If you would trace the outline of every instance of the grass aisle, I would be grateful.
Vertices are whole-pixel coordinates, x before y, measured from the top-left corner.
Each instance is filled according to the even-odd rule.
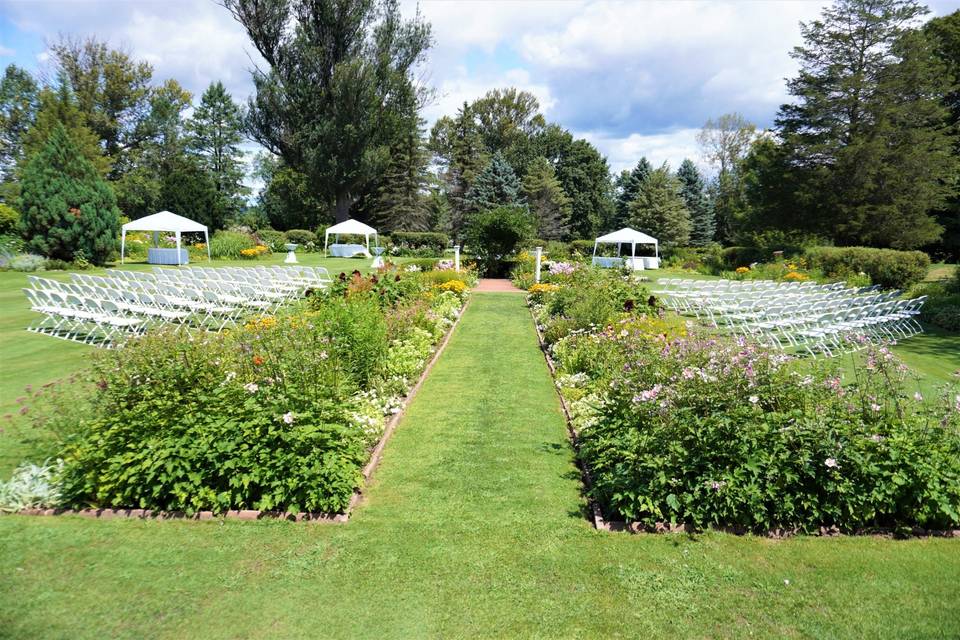
[[[467,314],[391,440],[367,498],[346,527],[276,523],[93,522],[75,518],[0,517],[0,636],[93,638],[500,637],[891,637],[930,638],[955,636],[960,627],[956,585],[960,572],[960,540],[802,539],[780,541],[713,534],[698,537],[613,535],[594,531],[581,515],[582,501],[559,407],[521,295],[476,294]]]

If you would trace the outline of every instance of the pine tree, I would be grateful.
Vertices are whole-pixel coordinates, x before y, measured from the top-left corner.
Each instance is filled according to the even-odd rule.
[[[522,204],[520,194],[521,184],[512,168],[501,153],[497,152],[492,157],[489,163],[476,178],[472,186],[465,196],[465,208],[469,215],[503,206],[518,206]]]
[[[690,159],[684,159],[677,172],[677,177],[681,183],[681,195],[690,214],[691,224],[690,243],[695,246],[705,246],[713,242],[716,227],[714,211],[711,202],[706,193],[706,185],[695,164]]]
[[[201,157],[204,166],[211,175],[218,191],[232,211],[239,210],[244,197],[249,191],[242,183],[244,175],[243,153],[239,146],[242,141],[242,111],[226,90],[222,82],[217,81],[209,86],[202,96],[200,104],[186,126],[188,132],[187,149]]]
[[[527,203],[537,222],[537,238],[549,240],[560,240],[569,233],[569,219],[572,208],[571,203],[556,175],[555,169],[546,158],[540,157],[532,162],[523,181],[523,190]]]
[[[681,194],[682,182],[671,173],[668,166],[664,165],[653,171],[641,185],[636,197],[628,206],[629,216],[629,225],[658,239],[661,245],[674,246],[682,246],[689,243],[692,226],[688,209]]]
[[[223,228],[228,214],[233,212],[219,191],[211,173],[194,156],[183,156],[167,163],[161,183],[158,203],[158,207],[197,221],[213,229]]]
[[[116,249],[116,238],[119,225],[119,214],[113,193],[108,184],[100,178],[94,165],[85,158],[79,146],[73,142],[64,126],[58,123],[54,127],[45,146],[30,157],[23,168],[20,203],[21,225],[28,249],[51,258],[71,260],[79,253],[95,264],[103,264]]]
[[[652,172],[653,168],[651,163],[643,156],[632,171],[623,171],[617,179],[616,218],[616,226],[620,228],[626,225],[630,216],[629,209],[630,203],[634,201],[642,185]]]
[[[428,159],[420,127],[413,124],[409,129],[408,133],[397,140],[390,148],[390,160],[373,197],[373,201],[370,208],[377,226],[387,231],[426,231],[430,228],[429,214],[423,194],[428,180],[427,164]]]
[[[110,171],[110,161],[104,154],[97,138],[86,126],[84,116],[79,110],[67,79],[61,75],[56,90],[44,89],[39,96],[40,104],[34,124],[25,132],[23,139],[23,152],[22,161],[28,161],[30,157],[44,148],[57,125],[64,127],[73,144],[78,148],[80,153],[90,162],[102,177]]]

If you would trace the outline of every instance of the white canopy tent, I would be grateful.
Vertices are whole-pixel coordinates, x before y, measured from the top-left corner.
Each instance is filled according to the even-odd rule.
[[[339,235],[364,235],[367,254],[369,254],[370,244],[370,235],[374,236],[376,244],[377,235],[377,231],[368,225],[353,219],[349,219],[345,221],[327,228],[325,232],[325,236],[324,251],[326,256],[328,252],[328,241],[331,234],[335,236],[334,245],[339,244]]]
[[[121,251],[121,263],[124,263],[125,247],[125,235],[129,231],[175,232],[178,265],[181,247],[181,234],[185,232],[203,232],[208,254],[208,261],[210,257],[210,252],[208,230],[207,226],[168,211],[163,211],[134,220],[122,226]]]
[[[597,249],[600,244],[616,244],[618,258],[620,255],[620,247],[624,244],[631,244],[630,264],[636,265],[636,245],[653,245],[655,252],[654,264],[659,264],[659,258],[658,240],[642,232],[629,228],[624,228],[596,238],[593,254],[593,263],[597,264]]]

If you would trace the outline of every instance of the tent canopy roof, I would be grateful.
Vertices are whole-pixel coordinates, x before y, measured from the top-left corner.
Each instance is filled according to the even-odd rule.
[[[334,225],[326,229],[326,235],[333,234],[343,234],[368,235],[377,234],[376,230],[368,225],[353,219],[349,219],[345,221]]]
[[[615,244],[658,244],[658,240],[648,235],[630,228],[624,228],[596,238],[596,243]]]
[[[207,232],[207,226],[168,211],[162,211],[130,222],[122,226],[123,231],[157,231],[180,232]]]

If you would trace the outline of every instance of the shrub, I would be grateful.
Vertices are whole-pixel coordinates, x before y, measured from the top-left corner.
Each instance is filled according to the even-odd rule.
[[[593,252],[595,244],[595,240],[574,240],[569,243],[571,250],[585,256],[590,256]]]
[[[399,248],[402,256],[404,250],[408,249],[417,250],[428,250],[436,255],[442,255],[449,245],[449,238],[445,233],[427,232],[414,232],[394,231],[390,237],[391,241]]]
[[[878,249],[862,247],[815,247],[807,250],[805,255],[811,267],[821,270],[829,277],[842,278],[848,275],[863,272],[869,276],[872,282],[884,287],[905,289],[921,281],[925,278],[930,265],[930,257],[920,251],[901,251],[889,249]]]
[[[291,229],[285,232],[285,235],[288,242],[297,244],[305,251],[310,251],[316,247],[317,235],[312,231],[301,229]]]
[[[288,242],[286,234],[283,232],[267,228],[268,229],[259,229],[256,233],[256,237],[260,244],[268,247],[271,252],[280,252],[284,251],[284,245]]]
[[[210,241],[210,253],[212,258],[225,258],[236,259],[241,257],[241,252],[245,249],[250,249],[256,246],[254,239],[248,234],[235,231],[219,230],[214,233]]]
[[[513,264],[505,264],[521,242],[531,234],[535,227],[534,219],[524,207],[504,206],[475,215],[468,225],[467,236],[470,244],[475,250],[483,273],[490,276],[505,275],[509,274]]]
[[[19,233],[19,225],[20,215],[14,208],[4,203],[0,203],[0,235],[14,235]]]
[[[778,528],[811,532],[827,526],[849,531],[882,527],[954,528],[960,524],[960,406],[952,391],[944,404],[925,403],[904,392],[904,369],[887,349],[871,347],[849,385],[843,385],[835,363],[796,362],[780,354],[714,338],[657,336],[656,332],[614,329],[568,336],[553,348],[560,365],[562,391],[572,403],[581,441],[580,457],[590,470],[594,482],[591,492],[607,512],[650,527],[669,520],[701,529],[716,525],[760,532]]]
[[[62,461],[52,462],[46,461],[39,465],[28,463],[22,464],[15,469],[10,480],[6,482],[0,480],[0,512],[13,512],[29,508],[46,508],[55,507],[60,504],[59,479],[63,466]]]
[[[14,257],[9,264],[9,268],[15,271],[26,272],[32,272],[45,269],[46,259],[41,256],[30,254],[22,254]]]
[[[960,332],[960,290],[955,289],[951,281],[921,283],[913,287],[909,292],[909,297],[913,298],[927,295],[927,299],[922,308],[920,317],[923,321],[952,332]]]
[[[23,170],[20,201],[21,225],[28,249],[44,256],[64,260],[72,260],[76,251],[83,251],[86,258],[95,264],[103,264],[116,249],[116,239],[119,228],[119,213],[113,191],[99,176],[96,169],[73,142],[62,125],[58,123],[43,148],[29,159]]]
[[[432,258],[418,258],[403,262],[403,267],[416,266],[421,271],[431,271],[438,265],[438,259]]]

